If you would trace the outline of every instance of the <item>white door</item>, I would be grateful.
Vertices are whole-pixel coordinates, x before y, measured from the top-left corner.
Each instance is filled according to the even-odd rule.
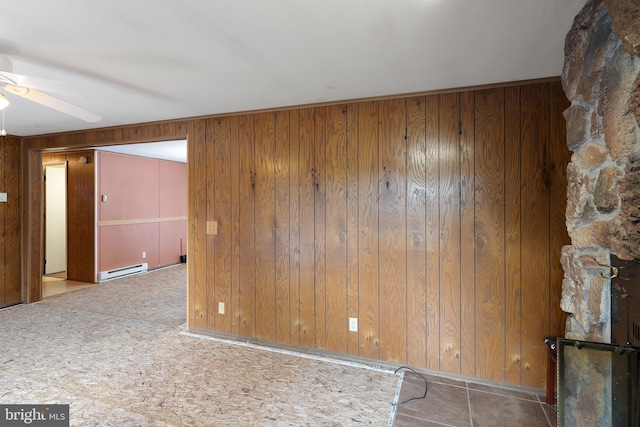
[[[49,165],[45,166],[45,274],[49,274],[66,271],[66,254],[67,250],[66,243],[66,237],[67,233],[66,226],[66,174],[67,176],[66,164],[60,164],[58,165]]]

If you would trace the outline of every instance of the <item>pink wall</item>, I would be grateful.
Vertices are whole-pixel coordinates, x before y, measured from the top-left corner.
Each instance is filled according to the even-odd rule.
[[[106,152],[98,152],[98,271],[105,271],[144,262],[152,268],[179,263],[181,252],[186,254],[187,214],[187,166],[183,163],[152,159]],[[107,196],[107,201],[102,201],[103,194]],[[141,257],[146,251],[146,258]]]

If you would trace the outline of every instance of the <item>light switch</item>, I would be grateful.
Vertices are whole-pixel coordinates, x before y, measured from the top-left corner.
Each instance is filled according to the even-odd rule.
[[[358,319],[356,318],[349,318],[349,331],[352,332],[357,332],[358,330]]]
[[[102,202],[107,202],[108,198],[106,194],[103,194],[102,197]]]
[[[217,221],[207,221],[207,234],[210,235],[217,235]]]
[[[0,195],[0,202],[7,202],[7,193],[5,192],[1,192]]]

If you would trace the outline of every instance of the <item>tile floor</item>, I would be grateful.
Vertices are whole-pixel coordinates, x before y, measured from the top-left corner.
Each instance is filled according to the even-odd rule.
[[[427,394],[425,399],[412,401],[397,407],[394,427],[441,426],[467,426],[476,427],[493,426],[543,427],[556,426],[556,406],[550,407],[545,403],[545,396],[527,392],[466,382],[440,377],[424,375],[427,380]],[[398,401],[402,402],[413,397],[422,396],[424,392],[424,380],[412,372],[406,372]]]

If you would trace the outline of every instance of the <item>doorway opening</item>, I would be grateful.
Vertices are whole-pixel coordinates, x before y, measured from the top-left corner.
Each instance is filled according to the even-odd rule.
[[[50,276],[54,276],[66,279],[67,232],[66,217],[67,166],[66,162],[51,164],[45,164],[43,168],[44,182],[44,209],[45,247],[44,274]]]
[[[68,265],[67,260],[68,246],[68,160],[63,161],[43,162],[43,223],[44,251],[42,285],[43,283],[42,294],[44,298],[92,286],[92,284],[67,280]]]
[[[186,261],[186,242],[187,176],[186,165],[187,139],[178,141],[152,142],[88,148],[78,151],[42,153],[45,173],[55,178],[47,177],[43,183],[43,203],[45,214],[42,224],[44,232],[42,284],[42,298],[97,284],[110,278],[104,279],[102,270],[111,268],[120,271],[130,264],[149,262],[148,270]],[[147,194],[153,199],[152,193],[164,194],[166,198],[176,193],[184,196],[184,204],[165,200],[159,212],[149,214],[147,208],[133,209],[138,205],[156,206],[160,200],[145,201]],[[140,172],[158,160],[163,164],[185,164],[177,171],[184,169],[184,178],[175,180],[167,179],[167,172],[175,173],[176,168],[161,167],[155,185],[150,178],[159,170],[157,166],[151,167],[148,174]],[[66,228],[50,222],[55,201],[66,198]],[[49,232],[59,234],[62,241],[66,241],[70,247],[52,247],[57,239],[49,236]],[[67,179],[56,186],[55,176],[57,171]],[[155,228],[159,228],[160,236],[148,235]],[[185,223],[181,232],[177,231],[179,219]],[[176,205],[183,205],[185,212],[175,212]],[[139,176],[120,182],[131,173]],[[61,264],[51,260],[57,256],[62,257]],[[175,182],[183,181],[184,189]],[[144,245],[135,251],[136,244]],[[172,251],[176,252],[174,262]],[[172,249],[174,239],[177,243]]]

